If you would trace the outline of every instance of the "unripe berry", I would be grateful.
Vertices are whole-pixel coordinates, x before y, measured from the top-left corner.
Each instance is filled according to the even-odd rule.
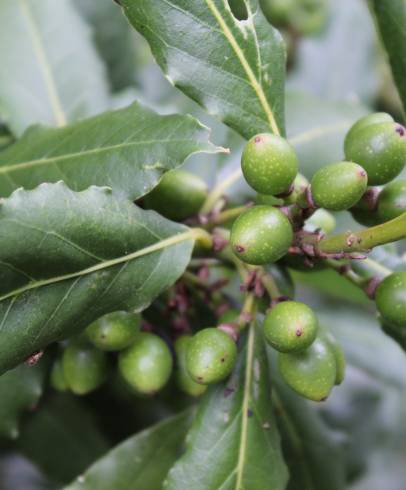
[[[261,0],[260,2],[261,8],[268,21],[273,25],[283,25],[287,24],[292,13],[296,5],[296,0]]]
[[[177,339],[174,346],[175,348],[177,363],[176,365],[175,376],[176,381],[179,388],[188,395],[196,397],[202,395],[206,391],[207,387],[194,381],[187,370],[186,356],[192,337],[188,335],[183,335]]]
[[[312,197],[316,205],[323,208],[336,211],[349,209],[357,203],[364,193],[367,186],[368,178],[364,169],[355,163],[351,162],[338,162],[324,167],[317,171],[311,182]]]
[[[377,308],[382,317],[383,321],[395,327],[399,327],[406,328],[406,272],[394,272],[385,278],[379,285],[376,291],[376,297],[375,297]]]
[[[306,220],[305,227],[307,231],[313,232],[317,230],[321,230],[324,234],[328,234],[334,231],[336,224],[336,220],[334,216],[329,212],[324,209],[318,209],[310,218]]]
[[[355,132],[354,135],[346,140],[345,153],[347,159],[358,162],[366,171],[368,176],[369,185],[379,185],[384,184],[394,179],[403,169],[406,164],[406,129],[398,123],[390,122],[369,125]]]
[[[297,174],[298,163],[296,154],[293,148],[284,138],[271,134],[266,133],[259,134],[250,139],[244,148],[241,161],[242,171],[247,182],[253,189],[260,193],[268,195],[277,195],[288,191]]]
[[[242,260],[247,263],[254,265],[261,265],[277,261],[286,254],[293,239],[293,232],[292,227],[287,217],[279,210],[269,206],[261,205],[249,209],[240,215],[234,223],[231,230],[230,243],[235,254]]]
[[[345,375],[346,367],[346,361],[343,349],[337,340],[330,331],[323,327],[319,328],[319,334],[322,339],[327,343],[334,355],[336,363],[336,377],[335,384],[338,385],[342,383],[344,379]]]
[[[106,354],[90,344],[79,342],[70,345],[65,349],[62,360],[64,377],[68,386],[72,392],[78,395],[83,395],[89,393],[99,387],[104,381],[106,377],[108,364]]]
[[[308,180],[303,175],[299,173],[296,177],[293,183],[293,187],[290,194],[283,199],[286,204],[293,204],[299,201],[302,196],[304,195],[307,188],[309,184]]]
[[[265,337],[270,345],[280,352],[297,352],[306,349],[313,343],[316,338],[318,327],[317,319],[312,309],[303,303],[294,301],[284,301],[276,305],[266,314],[264,322],[264,331]]]
[[[67,384],[63,370],[62,359],[58,358],[54,362],[52,366],[50,380],[51,386],[55,389],[59,391],[64,392],[68,390],[68,384]]]
[[[111,351],[121,350],[127,347],[133,343],[140,328],[141,319],[140,315],[123,311],[119,311],[105,315],[97,320],[87,327],[86,332],[88,339],[97,347],[102,350]]]
[[[279,353],[278,358],[278,365],[280,373],[288,385],[299,394],[304,397],[314,401],[324,401],[329,395],[336,382],[337,370],[335,357],[329,345],[322,338],[317,338],[308,349],[295,353]]]
[[[369,187],[362,197],[354,207],[352,207],[350,211],[354,219],[359,223],[365,226],[373,226],[380,223],[379,221],[376,210],[378,198],[380,192],[380,188],[376,187]]]
[[[232,338],[222,330],[215,328],[206,328],[196,333],[192,338],[186,356],[187,369],[192,378],[197,382],[203,384],[210,384],[219,382],[229,376],[235,364],[237,355],[237,349],[236,344]]]
[[[166,217],[176,221],[181,221],[198,213],[206,198],[207,194],[207,187],[205,182],[197,176],[189,172],[182,170],[172,170],[164,175],[158,186],[153,189],[144,199],[145,206],[156,211]]]
[[[394,121],[392,117],[388,114],[383,112],[376,113],[370,114],[361,118],[355,122],[348,132],[345,138],[344,147],[347,147],[354,138],[356,133],[360,130],[368,126],[375,124],[390,122]]]
[[[383,321],[382,318],[380,320],[382,328],[382,329],[386,334],[392,338],[406,351],[406,327],[397,326],[392,325],[387,322]]]
[[[406,212],[406,180],[397,180],[386,185],[379,195],[376,213],[377,215],[378,222],[382,223],[395,218]]]
[[[144,394],[153,394],[160,390],[167,382],[171,374],[173,362],[171,353],[167,345],[161,338],[154,334],[147,332],[139,332],[136,337],[134,344],[119,354],[119,370],[126,381],[138,392]]]

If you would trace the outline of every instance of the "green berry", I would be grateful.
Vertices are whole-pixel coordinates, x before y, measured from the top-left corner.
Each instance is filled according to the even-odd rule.
[[[406,212],[406,180],[397,180],[386,185],[379,195],[376,213],[377,214],[378,222],[382,223],[395,218]]]
[[[251,187],[259,193],[270,195],[276,195],[284,193],[289,190],[297,174],[298,164],[296,153],[291,145],[282,137],[267,133],[263,133],[255,136],[249,140],[244,149],[241,162],[242,171],[246,180]]]
[[[197,382],[205,385],[219,382],[229,376],[235,364],[237,355],[237,349],[235,341],[225,332],[216,328],[205,328],[194,335],[189,345],[186,357],[187,369],[193,380]]]
[[[51,371],[50,380],[51,385],[55,390],[63,392],[67,391],[69,389],[63,370],[62,359],[59,358],[54,361]]]
[[[320,336],[329,346],[333,353],[335,357],[337,371],[336,372],[336,377],[335,384],[338,385],[342,383],[344,379],[345,375],[346,367],[346,361],[344,352],[341,346],[331,332],[324,327],[319,329]]]
[[[311,35],[319,32],[321,28],[325,25],[327,19],[328,9],[328,2],[325,0],[297,0],[297,3],[296,7],[292,13],[290,21],[294,30],[304,35]]]
[[[273,25],[284,25],[288,23],[290,16],[294,9],[296,5],[296,0],[261,0],[260,2],[261,8],[268,21]]]
[[[316,205],[325,209],[337,211],[349,209],[359,201],[367,188],[368,177],[364,169],[355,163],[351,162],[338,162],[324,167],[317,171],[311,182],[312,197]]]
[[[270,206],[261,205],[249,209],[240,215],[234,223],[232,227],[230,239],[231,245],[234,252],[241,260],[249,264],[256,265],[261,265],[277,261],[286,254],[293,240],[293,232],[292,227],[287,217],[279,210]]]
[[[352,207],[350,211],[354,219],[359,223],[365,226],[373,226],[379,223],[379,220],[375,208],[377,204],[378,194],[380,193],[380,189],[377,187],[369,187],[366,191],[362,197],[354,207]]]
[[[377,308],[382,317],[383,321],[395,327],[399,327],[406,328],[406,272],[394,272],[385,278],[378,286],[375,297]]]
[[[303,175],[299,173],[296,177],[293,183],[293,188],[291,192],[283,201],[287,204],[293,204],[299,201],[304,195],[306,190],[309,185],[308,180]]]
[[[323,209],[318,209],[306,222],[305,227],[306,231],[313,232],[317,230],[321,230],[324,234],[328,234],[334,231],[336,227],[336,220],[334,216],[329,212]]]
[[[313,310],[303,303],[294,301],[287,301],[276,304],[267,314],[264,321],[264,331],[265,337],[270,345],[280,352],[297,352],[308,348],[314,341],[316,337],[318,328],[318,322]]]
[[[136,337],[134,344],[119,354],[119,370],[126,381],[137,391],[144,394],[153,394],[160,390],[167,382],[171,374],[173,362],[171,353],[167,345],[161,338],[154,334],[147,332],[139,332]]]
[[[329,395],[336,382],[337,372],[336,362],[334,354],[329,345],[322,338],[317,338],[308,349],[295,353],[279,353],[278,358],[278,365],[280,373],[288,385],[299,394],[304,397],[314,401],[324,401]]]
[[[389,323],[382,320],[382,317],[380,320],[381,322],[382,330],[389,336],[393,339],[406,351],[406,327],[401,327],[392,325]]]
[[[62,360],[64,377],[68,386],[72,392],[78,395],[83,395],[89,393],[99,387],[104,381],[106,377],[108,364],[106,354],[90,344],[81,342],[77,343],[73,343],[65,349]]]
[[[168,218],[177,221],[181,221],[198,213],[206,198],[207,194],[207,187],[205,182],[197,176],[189,172],[181,170],[172,170],[164,175],[157,187],[145,197],[144,202],[147,208],[153,209]]]
[[[392,122],[388,122],[369,125],[355,132],[352,137],[347,138],[345,148],[346,159],[358,162],[366,171],[368,175],[368,180],[370,185],[379,185],[384,184],[394,179],[403,169],[406,164],[406,129],[398,123]]]
[[[360,130],[370,125],[389,122],[394,122],[393,118],[389,114],[381,112],[370,114],[361,118],[355,122],[348,132],[345,139],[344,146],[345,147],[350,144],[351,140],[355,139],[355,134]]]
[[[94,345],[100,349],[108,351],[116,351],[124,349],[133,343],[140,328],[141,319],[140,315],[123,311],[119,311],[105,315],[87,327],[86,332],[88,338]]]
[[[177,339],[174,346],[176,354],[177,363],[175,373],[176,382],[179,388],[188,395],[196,397],[201,395],[207,390],[207,386],[198,383],[193,380],[187,369],[186,360],[187,352],[189,348],[192,337],[187,335],[183,335]]]

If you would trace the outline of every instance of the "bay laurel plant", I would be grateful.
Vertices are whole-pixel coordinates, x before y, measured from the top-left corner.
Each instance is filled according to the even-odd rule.
[[[406,104],[406,3],[402,0],[382,0],[337,2],[322,0],[2,0],[0,8],[0,485],[1,489],[125,490],[338,490],[348,488],[367,473],[370,451],[379,435],[379,418],[370,418],[386,400],[388,385],[397,393],[397,408],[406,382],[406,262],[402,253],[406,236],[406,131],[401,103]],[[309,57],[309,50],[314,49],[321,64],[331,62],[331,28],[341,35],[344,13],[358,14],[368,27],[370,46],[377,47],[372,18],[387,54],[401,98],[367,95],[365,78],[377,75],[363,65],[353,78],[362,102],[314,94],[319,68]],[[352,489],[406,488],[382,482]],[[352,67],[331,65],[329,69],[343,74]],[[371,55],[354,46],[362,61]],[[300,91],[289,93],[285,78]],[[311,84],[305,82],[311,62]],[[402,429],[394,423],[392,436]]]

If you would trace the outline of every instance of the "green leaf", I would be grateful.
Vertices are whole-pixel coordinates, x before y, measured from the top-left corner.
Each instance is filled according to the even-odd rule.
[[[376,17],[378,27],[387,52],[396,84],[403,103],[404,110],[406,110],[406,53],[405,49],[406,41],[406,0],[370,0],[371,7]]]
[[[263,339],[259,329],[253,325],[250,329],[235,369],[229,381],[225,384],[214,386],[205,396],[200,404],[191,430],[188,435],[186,452],[170,471],[165,488],[171,490],[232,490],[281,490],[286,488],[288,475],[281,453],[279,436],[272,410],[271,391],[267,362]]]
[[[109,445],[100,431],[91,413],[86,408],[81,400],[71,395],[54,395],[47,399],[45,404],[41,405],[40,409],[28,419],[23,427],[17,444],[19,450],[45,474],[51,480],[60,483],[68,483],[109,449]]]
[[[273,398],[278,424],[281,432],[283,452],[291,474],[287,490],[342,490],[346,489],[343,439],[342,435],[329,429],[313,406],[291,390],[280,377],[277,370],[277,365],[275,351],[267,348],[271,369],[271,377],[274,384]]]
[[[91,185],[110,186],[117,193],[135,200],[150,191],[158,182],[163,173],[182,164],[185,159],[193,153],[222,151],[208,142],[208,130],[192,117],[179,115],[162,116],[136,103],[127,108],[102,114],[63,128],[53,128],[35,127],[29,129],[19,141],[0,154],[0,195],[5,196],[20,186],[30,189],[45,181],[54,182],[62,179],[72,190],[83,190]]]
[[[105,313],[122,309],[143,310],[164,290],[175,282],[183,272],[189,261],[194,241],[195,233],[181,225],[170,222],[154,212],[143,211],[129,201],[119,199],[111,193],[111,189],[93,187],[80,193],[73,192],[61,182],[57,184],[43,184],[33,191],[18,190],[8,199],[2,201],[0,208],[0,346],[0,372],[10,369],[29,356],[54,341],[76,333]]]
[[[19,436],[19,421],[23,413],[35,407],[43,391],[43,384],[45,380],[46,368],[45,360],[41,360],[34,366],[22,365],[0,376],[0,437],[15,439]]]
[[[104,70],[92,45],[89,30],[68,0],[2,0],[0,7],[0,113],[16,135],[21,135],[29,125],[39,122],[51,125],[63,126],[69,121],[74,121],[106,109],[108,105],[107,86],[105,82]]]
[[[89,468],[87,472],[81,476],[74,482],[63,490],[127,490],[131,489],[144,490],[160,490],[164,479],[169,469],[177,457],[182,445],[187,430],[190,424],[190,410],[165,420],[133,436],[115,448]]]
[[[244,0],[248,14],[248,20],[239,21],[234,17],[226,0],[175,0],[171,2],[164,0],[121,0],[125,13],[135,28],[146,38],[157,61],[168,79],[177,87],[207,110],[247,138],[259,132],[284,132],[284,109],[285,45],[279,32],[269,25],[259,7],[258,0]]]

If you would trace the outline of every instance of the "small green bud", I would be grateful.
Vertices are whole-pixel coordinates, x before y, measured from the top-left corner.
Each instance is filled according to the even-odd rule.
[[[216,328],[206,328],[196,333],[192,338],[186,356],[187,369],[192,378],[198,383],[207,385],[219,382],[229,376],[235,364],[237,356],[237,349],[235,341],[225,332]]]
[[[381,315],[384,323],[390,324],[393,328],[396,327],[406,328],[406,272],[394,272],[385,278],[379,285],[376,291],[376,295],[375,299],[378,311]]]
[[[192,173],[181,170],[172,170],[165,174],[160,182],[144,199],[145,206],[156,211],[169,219],[177,221],[181,221],[198,213],[206,198],[207,194],[207,187],[205,182],[200,178]]]
[[[402,171],[406,164],[406,129],[398,123],[392,122],[381,123],[369,125],[355,132],[352,137],[347,138],[345,148],[346,159],[358,162],[366,171],[368,176],[369,185],[382,185],[394,179]]]
[[[154,334],[147,332],[139,332],[136,337],[134,344],[119,354],[119,370],[126,381],[138,392],[144,394],[153,394],[160,390],[167,382],[171,374],[173,362],[171,353],[166,343],[161,338]]]
[[[279,353],[278,358],[278,365],[280,373],[288,385],[299,394],[304,397],[314,401],[324,401],[329,395],[336,382],[337,372],[336,362],[334,354],[329,345],[322,338],[317,338],[308,349],[295,353]]]
[[[306,349],[313,343],[316,338],[318,327],[318,323],[317,318],[312,309],[303,303],[294,301],[284,301],[276,305],[266,314],[264,322],[264,331],[265,337],[270,345],[280,352],[297,352]]]
[[[324,167],[317,171],[311,182],[312,197],[316,205],[325,209],[337,211],[349,209],[359,201],[367,188],[368,177],[364,169],[355,163],[351,162],[338,162]]]
[[[259,193],[267,195],[277,195],[288,191],[294,180],[297,174],[298,164],[296,153],[293,148],[284,138],[271,134],[266,133],[259,134],[250,139],[244,148],[241,161],[242,171],[246,180],[251,187]]]
[[[64,377],[68,386],[72,392],[78,395],[84,395],[98,388],[105,380],[107,373],[108,364],[106,354],[95,347],[89,344],[81,342],[75,343],[69,345],[64,351],[62,360]]]
[[[202,395],[206,391],[207,387],[194,381],[187,370],[186,361],[187,353],[192,337],[187,335],[183,335],[177,339],[174,346],[175,348],[177,363],[175,371],[175,376],[178,387],[184,392],[189,395],[195,397]]]
[[[100,349],[108,351],[116,351],[124,349],[133,343],[140,328],[141,319],[140,315],[123,311],[119,311],[105,315],[97,320],[87,327],[86,332],[88,338],[94,345]]]
[[[293,240],[293,232],[292,227],[287,217],[278,209],[268,206],[263,205],[261,206],[256,206],[242,213],[233,224],[231,232],[230,241],[234,253],[243,261],[249,264],[256,265],[261,265],[277,261],[286,254]]]

